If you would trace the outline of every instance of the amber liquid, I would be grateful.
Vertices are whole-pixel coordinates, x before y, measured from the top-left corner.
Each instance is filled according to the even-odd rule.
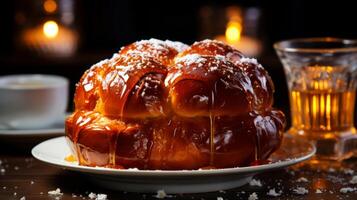
[[[291,113],[292,119],[292,129],[298,134],[303,135],[311,139],[331,139],[341,136],[338,134],[343,134],[354,130],[353,125],[353,115],[355,103],[355,90],[351,89],[348,89],[348,84],[343,82],[343,80],[317,79],[312,78],[311,82],[305,84],[306,88],[292,88],[290,92]],[[332,67],[318,67],[314,66],[314,73],[318,70],[330,70],[329,73],[337,73],[332,71]]]

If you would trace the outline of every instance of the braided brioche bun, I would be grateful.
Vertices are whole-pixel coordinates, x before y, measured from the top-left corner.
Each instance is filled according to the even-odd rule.
[[[81,165],[147,169],[195,169],[207,167],[220,168],[242,166],[248,165],[259,160],[265,160],[280,146],[285,122],[284,113],[272,108],[274,86],[271,79],[265,70],[255,59],[245,58],[242,53],[232,47],[218,41],[204,40],[190,46],[177,42],[150,39],[136,42],[124,47],[110,59],[99,62],[86,71],[77,85],[74,99],[75,105],[75,112],[66,119],[66,133],[73,151]]]

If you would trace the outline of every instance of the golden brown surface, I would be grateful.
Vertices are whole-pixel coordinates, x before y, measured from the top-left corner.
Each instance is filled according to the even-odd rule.
[[[179,42],[163,41],[151,39],[137,42],[123,48],[109,60],[101,61],[86,71],[77,86],[75,96],[75,111],[66,121],[66,132],[73,150],[81,165],[147,169],[195,169],[209,167],[220,168],[242,166],[266,160],[280,145],[285,122],[283,112],[272,109],[273,95],[273,84],[269,76],[262,66],[253,59],[246,58],[238,51],[229,46],[217,41],[207,40],[195,43],[189,47]]]

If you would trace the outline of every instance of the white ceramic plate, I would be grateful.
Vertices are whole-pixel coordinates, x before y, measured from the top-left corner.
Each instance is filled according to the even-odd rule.
[[[249,182],[253,176],[259,173],[286,167],[306,160],[313,156],[316,150],[312,144],[306,141],[295,139],[291,137],[285,137],[281,148],[271,156],[272,163],[257,166],[234,168],[203,170],[139,170],[127,169],[123,170],[98,167],[91,167],[81,166],[74,162],[68,162],[63,159],[71,153],[65,137],[58,137],[43,142],[39,144],[32,149],[32,155],[39,160],[52,165],[66,169],[83,173],[87,175],[92,181],[101,186],[112,189],[134,192],[155,192],[161,189],[168,193],[194,193],[215,191],[229,189],[241,186]]]

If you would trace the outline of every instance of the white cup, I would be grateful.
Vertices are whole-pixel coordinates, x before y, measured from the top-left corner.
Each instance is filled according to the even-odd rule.
[[[0,129],[35,129],[48,127],[55,123],[60,116],[64,116],[67,107],[68,97],[68,86],[69,84],[67,79],[59,76],[49,75],[32,74],[30,75],[18,75],[0,76]]]

